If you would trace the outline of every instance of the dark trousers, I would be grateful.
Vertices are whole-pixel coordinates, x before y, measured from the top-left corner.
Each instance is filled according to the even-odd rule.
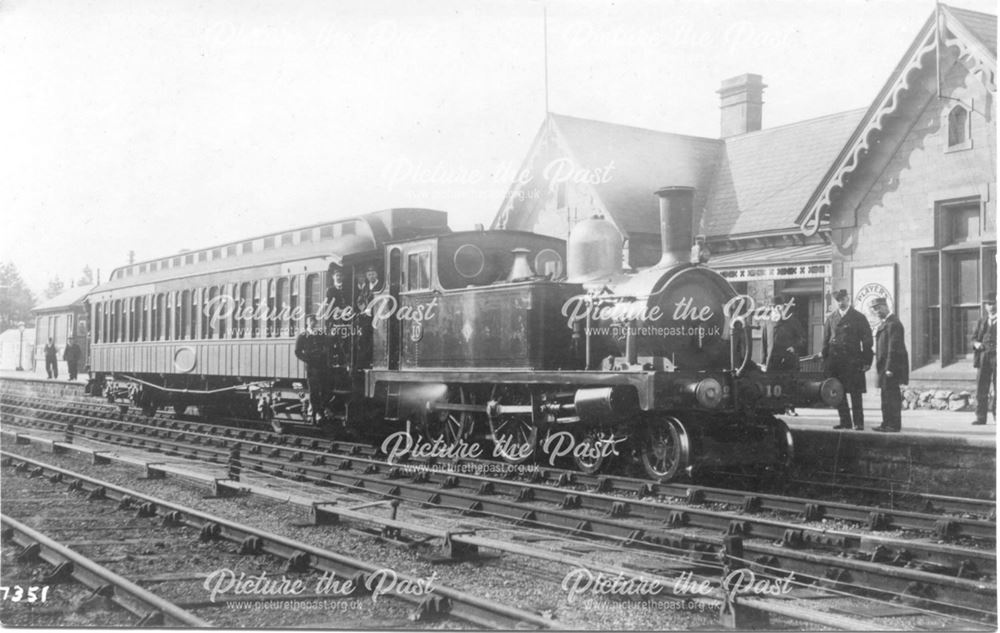
[[[883,377],[883,385],[881,389],[881,398],[882,424],[885,428],[901,430],[902,395],[899,381],[893,378]]]
[[[46,367],[47,377],[51,379],[54,378],[58,378],[58,362],[54,359],[46,359]]]
[[[995,399],[990,404],[990,389],[994,382],[996,375],[996,356],[995,352],[987,352],[982,353],[981,363],[977,375],[977,396],[976,419],[979,422],[987,422],[987,411],[993,412],[994,420],[996,416]]]
[[[78,374],[77,367],[77,361],[67,361],[68,370],[69,376],[69,380],[75,380]]]
[[[853,413],[853,426],[857,429],[864,429],[864,415],[862,406],[862,399],[863,393],[859,391],[855,392],[846,393],[838,408],[841,424],[848,427],[852,426],[852,411]],[[849,410],[847,401],[849,395],[851,402],[851,409]]]
[[[330,398],[331,376],[325,365],[318,364],[307,366],[307,377],[311,409],[314,416],[322,416],[325,407]]]

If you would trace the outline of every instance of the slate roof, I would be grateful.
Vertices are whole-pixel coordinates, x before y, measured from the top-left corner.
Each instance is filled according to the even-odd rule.
[[[695,208],[701,208],[704,204],[722,144],[721,140],[663,132],[558,114],[549,114],[579,167],[590,170],[606,169],[613,162],[608,182],[592,185],[615,222],[627,234],[644,233],[659,234],[659,205],[655,191],[665,186],[691,186],[696,188]]]
[[[950,5],[946,5],[949,12],[961,21],[964,26],[995,56],[997,55],[997,16],[955,7]]]
[[[52,298],[47,300],[32,308],[32,312],[36,312],[61,309],[82,303],[83,298],[92,290],[96,287],[96,283],[91,285],[79,285],[69,289]]]
[[[831,164],[866,112],[863,108],[732,137],[725,139],[724,154],[713,179],[713,185],[708,197],[703,232],[709,236],[739,235],[790,229]]]

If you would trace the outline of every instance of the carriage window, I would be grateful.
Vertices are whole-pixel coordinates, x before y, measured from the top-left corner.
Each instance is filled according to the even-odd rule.
[[[249,324],[245,316],[245,312],[249,306],[251,301],[250,294],[250,282],[244,282],[240,287],[240,295],[237,309],[240,313],[241,317],[238,322],[239,333],[238,338],[246,338],[248,334]]]
[[[306,276],[305,301],[305,315],[313,314],[318,307],[321,299],[320,294],[319,275],[315,273]]]
[[[407,290],[421,290],[430,288],[430,251],[423,251],[409,254],[408,258],[407,277]]]
[[[320,239],[330,238],[334,237],[334,230],[333,225],[326,225],[321,227],[320,232]]]
[[[139,272],[142,273],[146,272],[147,268],[147,265],[145,264],[141,264],[139,267]]]
[[[263,244],[263,248],[266,250],[275,248],[275,239],[272,235],[272,237],[268,237],[264,239]]]
[[[275,329],[273,336],[278,337],[283,336],[287,336],[288,321],[287,308],[288,279],[280,277],[277,281],[274,298],[274,316],[269,321],[269,326]]]
[[[225,314],[224,309],[228,309],[230,305],[229,301],[221,299],[230,295],[227,284],[218,287],[218,295],[220,298],[216,305],[213,309],[216,314]],[[216,327],[217,329],[218,338],[222,339],[226,338],[227,330],[227,320],[220,317],[217,321]]]
[[[276,283],[274,279],[263,281],[262,291],[264,295],[263,299],[266,306],[266,312],[263,321],[263,330],[262,334],[266,339],[277,335],[273,330],[275,324],[272,318],[274,311],[276,299],[275,294]]]
[[[260,337],[260,323],[257,317],[261,299],[261,285],[259,281],[252,282],[251,297],[250,330],[250,337],[255,338]]]
[[[281,246],[291,246],[293,243],[293,233],[286,233],[281,235]]]
[[[300,231],[299,236],[299,242],[301,243],[308,242],[312,241],[313,233],[311,229],[305,229]]]
[[[211,256],[213,260],[217,260],[221,258],[222,257],[222,253],[221,248],[212,249]]]
[[[241,252],[244,254],[250,254],[253,250],[253,241],[247,241],[242,243],[241,247]]]
[[[173,338],[173,315],[174,295],[173,291],[166,294],[165,303],[164,328],[164,340],[170,340]]]
[[[184,256],[184,263],[187,264],[192,264],[194,260],[193,257],[195,256],[192,254],[188,254]]]
[[[207,253],[206,251],[202,251],[198,253],[198,260],[199,262],[203,262],[207,260]]]
[[[197,313],[198,317],[195,321],[201,323],[198,332],[198,338],[204,339],[209,337],[208,320],[204,309],[208,296],[208,288],[202,288],[197,291]]]
[[[179,332],[177,338],[181,340],[189,338],[189,320],[191,299],[189,290],[184,290],[181,295],[181,299],[179,303],[180,318],[178,319],[179,327]]]
[[[94,329],[92,342],[99,343],[101,339],[102,308],[101,304],[97,303],[94,310]]]
[[[235,256],[237,254],[236,249],[236,245],[230,245],[226,247],[226,255],[227,257],[231,256]]]
[[[217,304],[215,300],[218,295],[218,287],[210,287],[208,297],[208,302],[203,310],[203,321],[205,324],[203,327],[203,332],[207,332],[206,338],[212,339],[216,337],[216,333],[217,325],[215,321],[209,318],[209,316]]]
[[[299,304],[299,288],[298,279],[293,277],[290,281],[289,306],[289,313],[290,315],[288,336],[294,336],[296,333],[299,321],[295,318],[296,310]]]
[[[154,340],[162,340],[166,338],[164,335],[165,328],[163,326],[163,322],[165,318],[165,298],[163,294],[157,294],[156,299],[155,314],[153,323],[154,329]]]

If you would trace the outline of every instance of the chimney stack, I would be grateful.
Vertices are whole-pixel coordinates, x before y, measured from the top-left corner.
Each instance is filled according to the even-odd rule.
[[[763,90],[766,86],[762,83],[762,76],[755,74],[744,74],[723,81],[719,90],[721,115],[721,139],[760,130],[762,126],[762,109],[763,101],[762,96]]]
[[[675,265],[688,262],[692,245],[693,229],[692,225],[694,188],[686,186],[667,186],[656,191],[655,195],[659,197],[660,215],[661,247],[662,255],[658,266],[662,267]]]

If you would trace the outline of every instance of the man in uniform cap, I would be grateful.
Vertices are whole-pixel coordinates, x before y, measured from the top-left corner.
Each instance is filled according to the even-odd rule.
[[[881,320],[875,332],[876,349],[875,364],[877,373],[878,385],[881,391],[881,405],[883,421],[881,426],[874,428],[877,432],[900,432],[901,425],[902,396],[900,386],[908,383],[909,371],[909,358],[905,347],[904,328],[896,315],[890,312],[887,301],[884,297],[877,297],[871,302],[870,310]]]
[[[866,390],[865,373],[871,366],[872,358],[872,335],[871,328],[866,318],[852,307],[849,292],[842,288],[833,295],[838,307],[827,316],[824,326],[824,336],[822,354],[827,373],[841,382],[846,395],[838,407],[840,422],[834,429],[851,429],[853,416],[853,429],[864,430],[864,419],[862,395]],[[849,395],[851,402],[850,410],[847,401]]]
[[[983,302],[987,315],[978,321],[972,340],[974,351],[974,367],[978,368],[977,377],[977,401],[975,425],[986,425],[988,409],[996,420],[995,395],[991,404],[990,397],[990,389],[994,383],[996,375],[996,293],[992,292],[987,294]]]

